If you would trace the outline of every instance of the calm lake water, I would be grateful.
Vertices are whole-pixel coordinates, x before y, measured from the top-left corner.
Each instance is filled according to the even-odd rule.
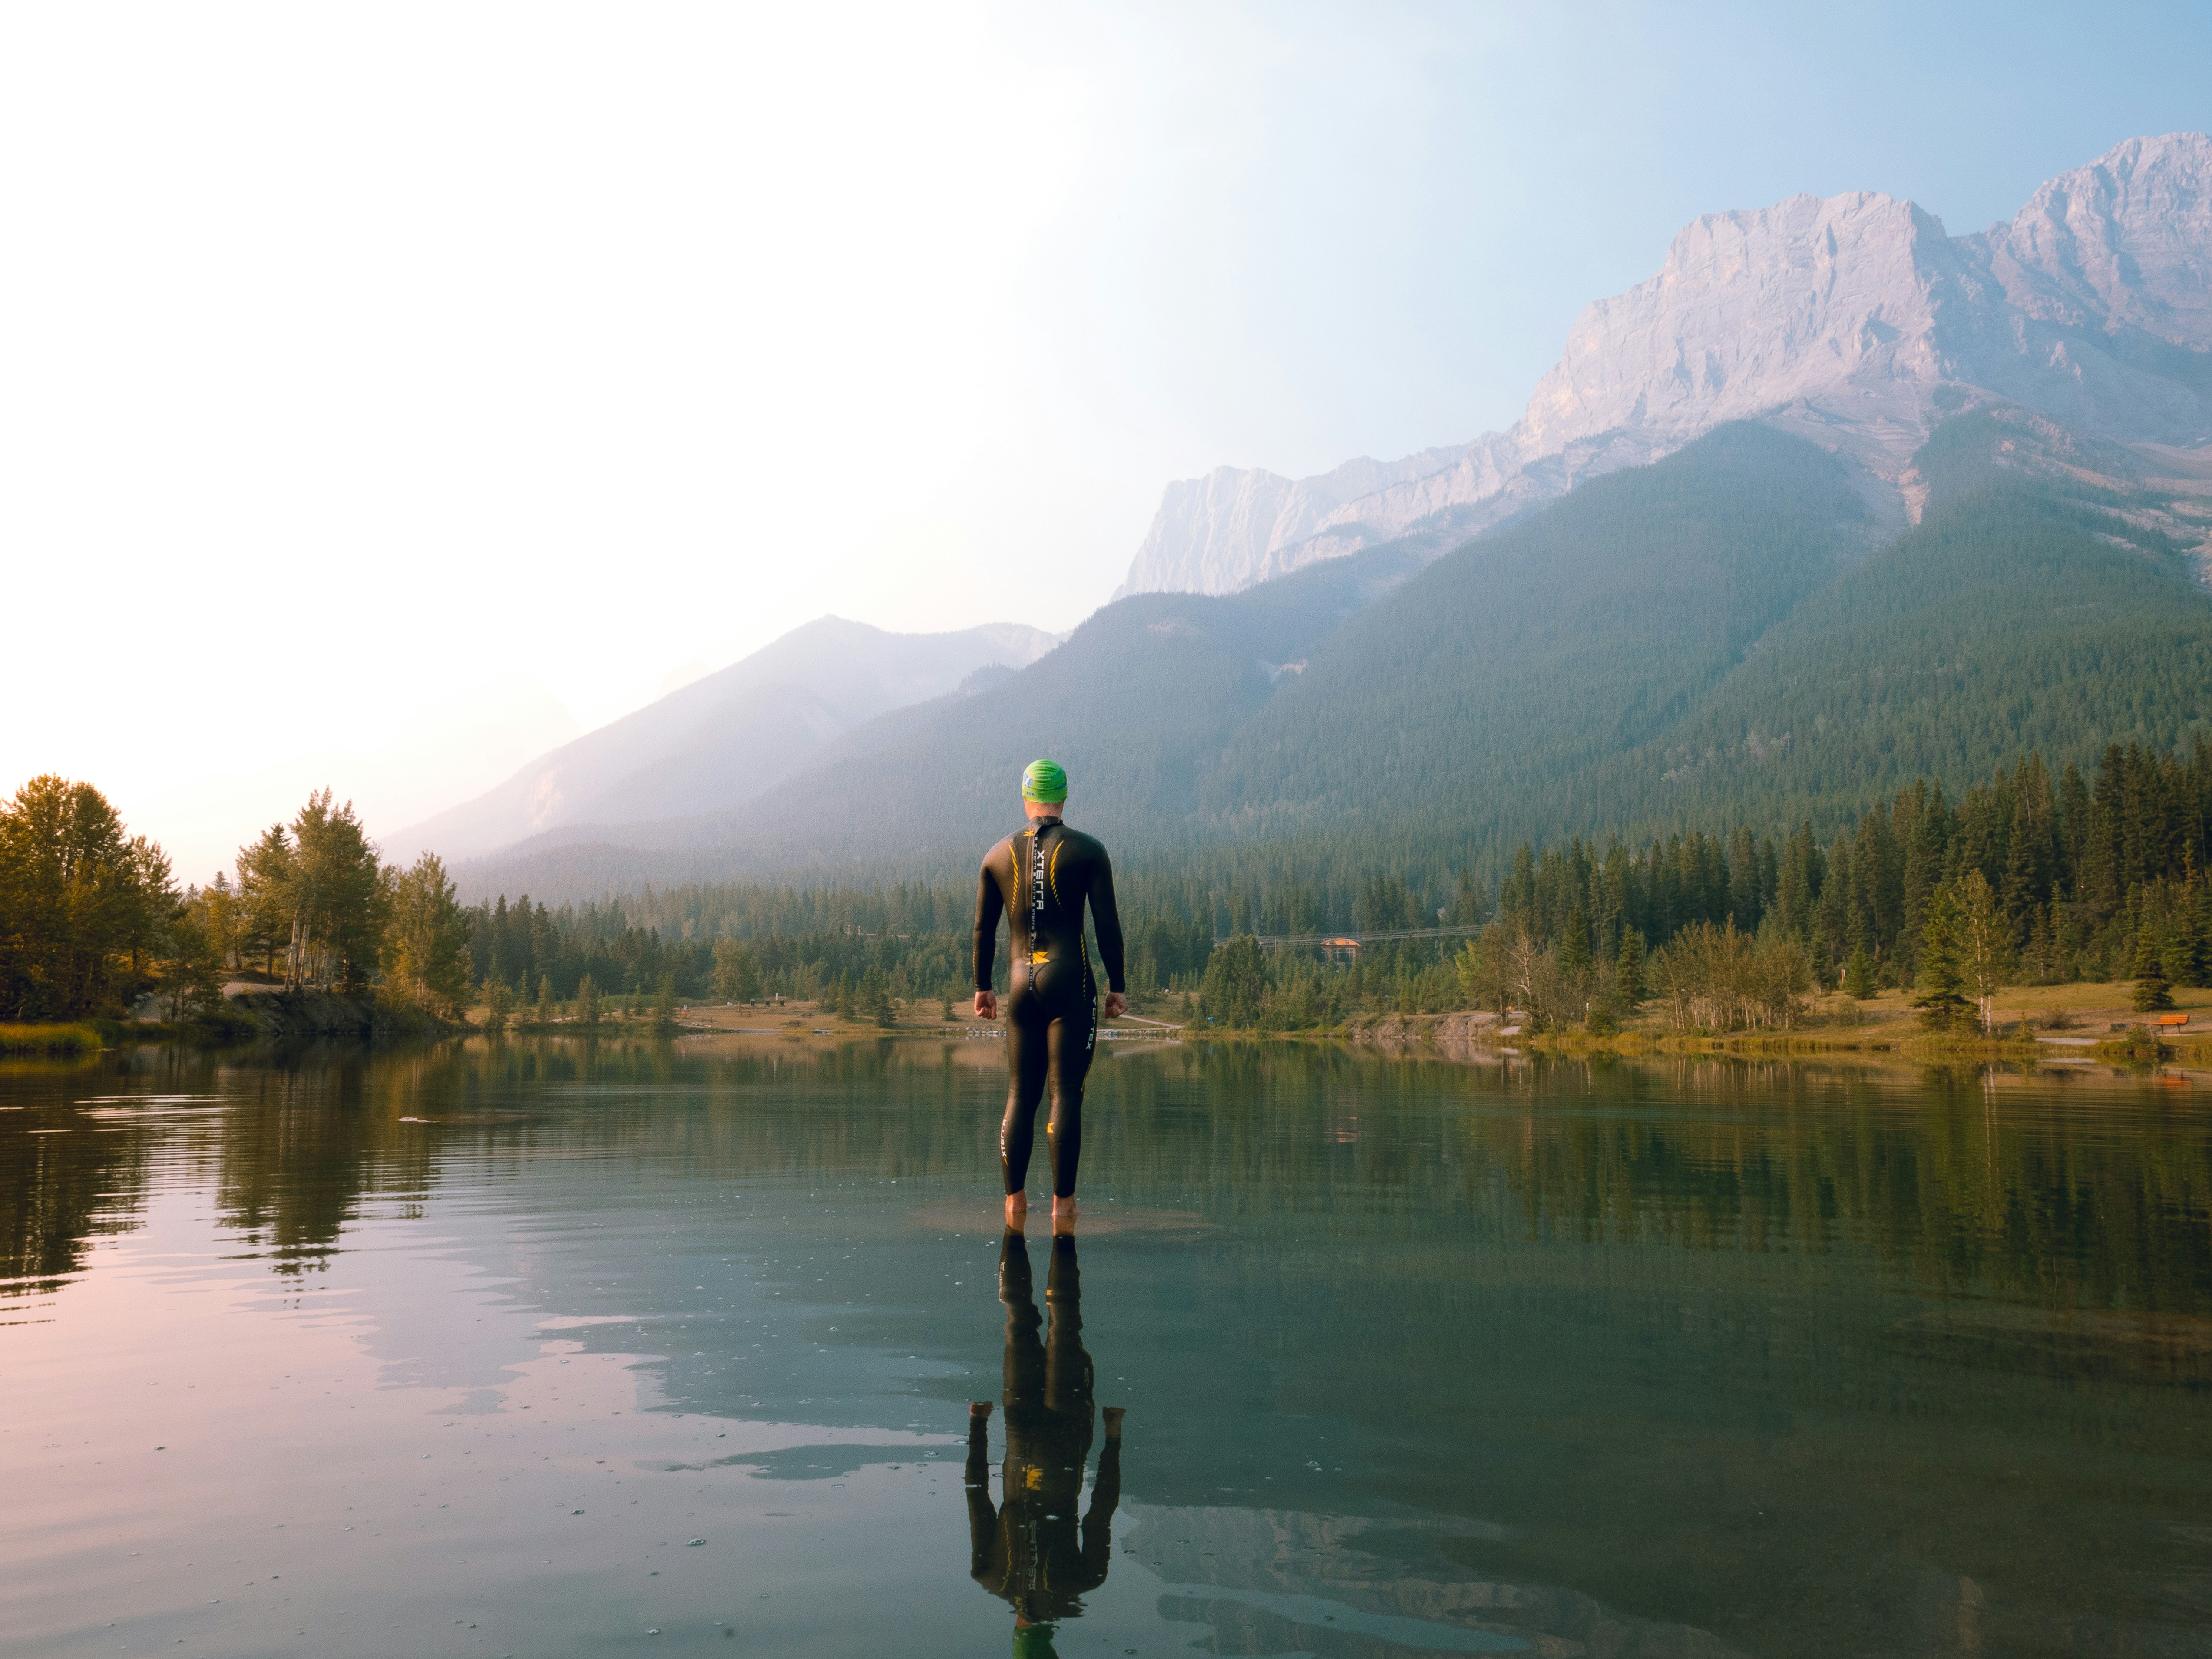
[[[1291,1047],[1111,1051],[1093,1073],[1079,1236],[1004,1240],[993,1198],[1000,1058],[988,1043],[696,1048],[520,1042],[247,1063],[166,1053],[0,1071],[0,1653],[1096,1655],[2208,1655],[2212,1640],[2212,1091],[2088,1073],[2034,1079],[1745,1064],[1468,1066]]]

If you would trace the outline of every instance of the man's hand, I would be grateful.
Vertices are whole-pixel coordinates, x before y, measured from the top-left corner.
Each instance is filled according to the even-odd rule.
[[[979,1018],[986,1020],[995,1020],[997,1017],[996,998],[994,993],[988,990],[982,990],[975,993],[973,1005],[975,1016]]]
[[[1127,1012],[1129,1000],[1125,994],[1109,991],[1104,998],[1103,1011],[1104,1018],[1110,1019],[1119,1018]]]

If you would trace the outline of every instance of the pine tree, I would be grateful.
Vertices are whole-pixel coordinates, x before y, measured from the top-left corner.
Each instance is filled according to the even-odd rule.
[[[1755,932],[1763,909],[1760,900],[1761,874],[1759,857],[1751,830],[1740,824],[1729,839],[1727,854],[1729,907],[1741,931]]]
[[[485,1012],[484,1030],[495,1036],[504,1033],[514,1005],[510,988],[504,981],[495,975],[485,981],[483,990]]]
[[[1592,962],[1589,926],[1582,908],[1577,904],[1569,913],[1560,948],[1559,964],[1562,971],[1571,977],[1580,977],[1589,967]]]
[[[2197,875],[2193,853],[2185,849],[2183,878],[2172,902],[2164,958],[2171,983],[2199,988],[2212,981],[2212,960],[2205,951],[2206,883]]]
[[[2158,931],[2147,915],[2138,924],[2132,970],[2135,983],[2131,1005],[2138,1013],[2171,1009],[2174,1005],[2166,972]]]
[[[677,993],[674,972],[665,972],[660,977],[654,1004],[654,1023],[656,1029],[665,1032],[676,1028]]]
[[[507,899],[503,890],[498,896],[495,907],[490,915],[486,928],[488,938],[488,980],[501,980],[515,964],[511,962],[507,939],[509,925]]]
[[[588,972],[580,979],[576,997],[578,1018],[584,1025],[595,1027],[599,1019],[599,991]]]
[[[750,948],[740,939],[726,939],[716,941],[713,948],[714,992],[726,1000],[742,1006],[754,1000],[759,990],[758,963]]]
[[[2028,982],[2042,984],[2056,982],[2060,977],[2060,950],[2050,907],[2039,905],[2032,908],[2032,920],[2023,955],[2023,966]]]
[[[554,990],[550,975],[541,975],[538,989],[535,1020],[539,1026],[550,1025],[553,1021]]]
[[[880,1026],[889,1026],[894,1023],[894,1012],[886,977],[879,966],[872,963],[863,975],[859,995],[862,1009]]]
[[[1615,984],[1620,995],[1632,1008],[1643,1001],[1646,994],[1644,945],[1641,933],[1632,928],[1624,928],[1616,963]]]
[[[1844,988],[1848,995],[1857,1000],[1866,1000],[1875,995],[1876,988],[1873,961],[1863,940],[1854,945],[1846,965]]]
[[[1949,886],[1935,888],[1925,905],[1918,964],[1919,994],[1913,1004],[1930,1030],[1948,1030],[1957,1027],[1972,1005],[1962,993],[1963,977],[1959,960],[1957,906]]]

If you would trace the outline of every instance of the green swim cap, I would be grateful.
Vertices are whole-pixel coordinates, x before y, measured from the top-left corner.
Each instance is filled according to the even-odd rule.
[[[1024,772],[1023,795],[1024,800],[1042,803],[1063,803],[1067,796],[1067,783],[1066,773],[1058,764],[1048,759],[1040,759],[1031,763]]]
[[[1030,1624],[1018,1626],[1013,1631],[1012,1645],[1013,1659],[1057,1659],[1053,1644],[1054,1628],[1049,1624]]]

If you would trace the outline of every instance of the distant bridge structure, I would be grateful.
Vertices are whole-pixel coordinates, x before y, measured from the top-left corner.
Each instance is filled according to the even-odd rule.
[[[1373,943],[1396,940],[1472,937],[1480,933],[1486,924],[1409,929],[1354,931],[1342,933],[1255,936],[1259,944],[1265,947],[1312,946],[1357,950]],[[1230,942],[1229,938],[1217,937],[1213,941],[1216,949]]]

